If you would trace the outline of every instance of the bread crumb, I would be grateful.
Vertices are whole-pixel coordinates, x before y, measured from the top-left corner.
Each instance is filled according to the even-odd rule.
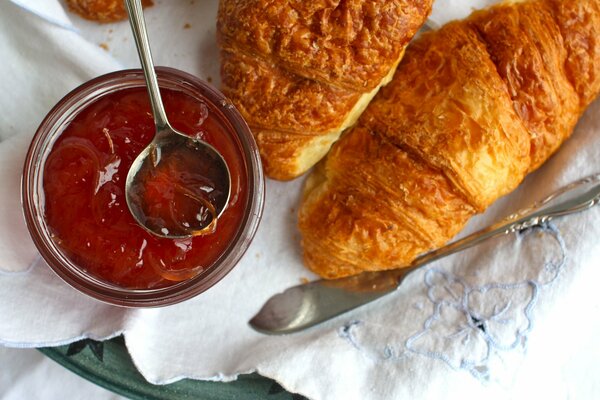
[[[206,79],[208,83],[212,83],[213,80],[211,76],[208,76]]]
[[[109,47],[108,44],[103,42],[104,43],[100,43],[99,46],[100,47],[106,51],[109,51]]]
[[[185,23],[183,27],[185,29],[189,29],[191,28],[191,24],[187,23]]]
[[[310,280],[309,279],[305,277],[301,277],[300,280],[301,284],[306,284],[310,282]]]

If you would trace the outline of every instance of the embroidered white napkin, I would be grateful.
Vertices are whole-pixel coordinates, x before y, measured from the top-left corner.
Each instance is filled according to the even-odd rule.
[[[85,337],[101,339],[123,334],[135,364],[151,383],[168,383],[185,377],[226,381],[253,370],[278,381],[287,389],[315,399],[465,398],[517,396],[592,398],[599,393],[596,378],[600,353],[600,300],[596,295],[600,274],[596,259],[600,259],[600,207],[559,221],[547,226],[499,239],[435,264],[409,277],[400,291],[377,302],[303,333],[281,337],[264,336],[248,328],[247,321],[271,295],[300,282],[302,278],[314,278],[302,265],[295,216],[302,179],[287,183],[268,182],[264,217],[255,240],[240,264],[219,284],[195,299],[163,309],[129,310],[97,303],[67,286],[39,259],[22,221],[19,199],[20,172],[28,143],[42,117],[58,99],[79,84],[104,72],[138,65],[127,22],[101,26],[64,13],[56,0],[38,1],[0,2],[0,79],[0,285],[0,343],[11,347],[32,347],[63,344]],[[218,62],[214,36],[217,0],[201,2],[162,2],[146,12],[156,63],[183,69],[218,84]],[[486,214],[473,220],[465,231],[473,230],[541,198],[562,185],[600,171],[600,102],[594,103],[582,119],[574,135],[542,169],[528,177],[516,192],[497,202]],[[440,24],[493,1],[463,1],[437,0],[433,21]]]

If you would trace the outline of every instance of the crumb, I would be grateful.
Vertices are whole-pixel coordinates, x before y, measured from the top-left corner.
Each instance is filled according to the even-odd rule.
[[[99,46],[100,47],[106,51],[109,51],[109,47],[107,43],[100,43]]]
[[[260,253],[256,253],[255,256],[256,259],[260,259],[261,255]]]
[[[195,1],[193,0],[191,0],[190,3],[190,5],[194,5]]]
[[[290,213],[293,214],[295,213],[295,209],[293,208],[294,207],[290,208]]]
[[[310,282],[310,280],[309,279],[305,277],[301,277],[300,280],[300,281],[302,284],[306,284]]]
[[[208,76],[206,79],[208,83],[212,83],[213,80],[211,76]]]
[[[109,29],[108,32],[109,34],[113,33],[113,29]]]
[[[191,24],[187,23],[185,23],[183,27],[185,29],[189,29],[191,28]]]

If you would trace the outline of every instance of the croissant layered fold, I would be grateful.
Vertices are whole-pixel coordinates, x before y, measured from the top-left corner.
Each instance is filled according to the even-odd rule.
[[[353,125],[382,85],[390,81],[409,41],[425,21],[431,10],[432,0],[221,0],[218,13],[217,36],[221,52],[222,91],[231,99],[249,124],[258,143],[266,174],[275,179],[291,179],[304,173],[325,155],[344,129]]]
[[[312,270],[326,278],[335,278],[372,270],[380,270],[409,265],[416,256],[444,244],[460,231],[471,216],[486,209],[493,201],[516,188],[526,174],[538,168],[567,139],[584,110],[600,91],[600,0],[532,0],[506,3],[473,14],[465,20],[449,23],[437,31],[424,34],[410,45],[392,81],[380,91],[355,126],[335,144],[327,157],[307,179],[299,217],[305,261]]]

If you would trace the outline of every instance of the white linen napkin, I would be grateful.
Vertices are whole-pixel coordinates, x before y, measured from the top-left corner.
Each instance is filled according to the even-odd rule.
[[[600,275],[596,260],[600,257],[600,208],[568,217],[544,227],[495,240],[434,264],[410,276],[397,293],[308,331],[281,337],[263,336],[250,329],[247,322],[268,298],[305,278],[316,278],[302,266],[295,212],[303,179],[285,183],[268,181],[264,218],[252,245],[238,266],[221,282],[202,295],[181,304],[160,309],[130,310],[101,304],[73,290],[53,274],[37,254],[22,221],[19,199],[20,172],[28,142],[45,114],[65,93],[92,77],[116,69],[138,65],[127,22],[100,26],[63,12],[57,1],[21,1],[0,3],[0,52],[6,61],[0,64],[0,223],[0,344],[17,348],[64,344],[86,337],[105,339],[122,333],[135,364],[150,383],[165,384],[185,377],[226,381],[253,370],[277,380],[286,389],[316,399],[466,398],[519,396],[593,398],[598,389],[585,376],[597,376],[600,347],[596,339],[600,331],[600,300],[595,294]],[[182,69],[218,83],[218,63],[215,39],[216,0],[208,2],[163,2],[146,11],[156,63]],[[600,172],[600,102],[595,102],[580,122],[574,135],[544,167],[527,178],[521,187],[469,223],[467,233],[537,200],[566,183]],[[472,7],[493,2],[438,0],[432,20],[437,24],[466,15]]]

